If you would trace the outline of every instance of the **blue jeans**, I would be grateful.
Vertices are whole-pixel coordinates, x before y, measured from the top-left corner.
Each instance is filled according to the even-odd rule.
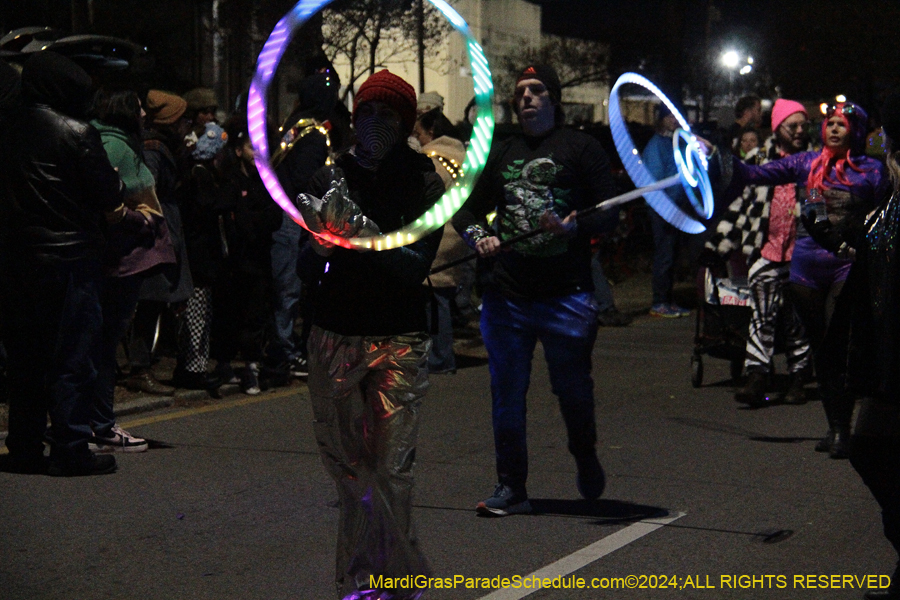
[[[671,304],[674,281],[674,266],[676,247],[678,240],[679,230],[667,222],[651,209],[649,213],[654,244],[654,250],[652,262],[652,305]]]
[[[604,273],[601,261],[601,253],[597,252],[592,259],[591,264],[592,279],[595,287],[594,297],[598,305],[598,309],[600,313],[615,309],[614,297],[609,282]]]
[[[91,425],[95,435],[108,436],[115,424],[114,395],[117,370],[116,354],[119,343],[123,340],[135,313],[144,276],[137,274],[124,277],[105,277],[101,297],[102,318],[103,320],[99,360],[97,366],[97,377],[96,390],[91,417]]]
[[[96,367],[102,319],[100,305],[101,269],[98,260],[84,259],[57,265],[14,265],[4,270],[3,293],[4,340],[9,358],[9,434],[5,442],[11,454],[27,460],[42,455],[48,412],[51,420],[52,438],[51,459],[62,462],[86,461],[90,456],[88,441],[91,435],[89,421],[97,374]]]
[[[294,341],[294,323],[298,313],[301,291],[301,281],[297,274],[297,266],[300,249],[300,240],[303,229],[285,213],[281,228],[273,233],[271,252],[274,295],[274,330],[272,340],[267,352],[272,362],[276,364],[285,363],[299,354]]]
[[[492,413],[498,480],[502,484],[524,491],[528,469],[526,434],[526,397],[530,381],[532,357],[537,341],[542,342],[553,392],[558,397],[561,411],[567,430],[569,451],[577,457],[595,451],[596,436],[591,355],[597,331],[597,309],[591,293],[586,292],[544,300],[512,300],[490,291],[484,295],[481,319],[481,330],[488,353],[493,405]]]
[[[432,341],[432,347],[428,359],[428,368],[431,373],[444,373],[456,370],[455,357],[453,351],[453,325],[451,313],[451,303],[456,293],[456,288],[450,287],[437,287],[433,289],[434,293],[433,297],[429,302],[427,309],[429,328],[433,329],[435,325],[431,322],[436,308],[437,316],[437,331],[431,335]],[[433,301],[437,307],[432,305]]]

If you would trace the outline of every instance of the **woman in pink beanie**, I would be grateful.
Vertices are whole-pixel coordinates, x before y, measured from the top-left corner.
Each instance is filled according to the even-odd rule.
[[[761,406],[767,402],[766,394],[777,332],[786,351],[790,381],[783,402],[791,404],[805,403],[804,383],[810,360],[810,346],[803,327],[788,294],[789,275],[796,237],[799,205],[795,183],[774,186],[747,186],[740,197],[730,205],[707,244],[707,253],[716,252],[711,263],[720,262],[718,255],[726,255],[738,248],[747,258],[752,313],[748,333],[744,366],[748,378],[745,386],[734,395],[736,400],[752,406]],[[801,103],[778,98],[773,108],[771,149],[761,155],[764,164],[808,149],[807,114]]]

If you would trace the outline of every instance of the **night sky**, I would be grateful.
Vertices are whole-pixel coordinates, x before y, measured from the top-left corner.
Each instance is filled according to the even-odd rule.
[[[728,47],[753,56],[755,71],[746,84],[762,95],[772,96],[779,91],[785,96],[814,100],[842,93],[864,104],[879,104],[885,93],[900,86],[900,44],[896,31],[900,18],[900,2],[892,0],[867,0],[863,2],[828,0],[658,0],[534,0],[543,6],[545,32],[570,35],[607,42],[611,48],[610,72],[613,78],[623,71],[640,69],[669,81],[671,85],[690,85],[696,78],[696,67],[704,53],[717,58]],[[706,44],[704,40],[709,4],[713,9]]]

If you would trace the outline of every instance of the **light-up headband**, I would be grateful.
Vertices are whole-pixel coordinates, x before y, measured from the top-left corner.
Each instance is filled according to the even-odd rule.
[[[629,83],[642,86],[661,100],[677,120],[681,128],[673,138],[673,150],[682,184],[697,214],[708,220],[712,215],[714,206],[712,192],[707,172],[708,166],[706,156],[701,152],[696,138],[690,134],[690,126],[674,105],[652,82],[635,73],[624,73],[615,83],[610,93],[609,108],[610,125],[616,149],[629,175],[637,187],[646,187],[656,183],[655,177],[648,171],[629,134],[621,113],[618,93],[621,86]],[[699,233],[705,230],[704,225],[681,210],[664,191],[647,191],[644,196],[650,206],[665,220],[679,229],[688,233]],[[701,193],[698,199],[697,190]]]
[[[477,114],[461,175],[457,179],[456,184],[441,197],[438,202],[413,223],[393,232],[372,236],[348,239],[328,234],[317,234],[331,242],[344,247],[383,250],[407,245],[442,227],[465,202],[485,165],[493,136],[494,122],[492,113],[493,87],[489,66],[483,50],[471,33],[465,20],[444,0],[429,0],[466,39],[474,88]],[[255,162],[263,182],[271,196],[298,224],[308,229],[301,215],[283,189],[271,166],[266,124],[268,88],[283,54],[296,31],[312,16],[333,0],[300,0],[276,25],[258,57],[257,68],[250,87],[248,103],[248,121],[249,135],[256,153]]]

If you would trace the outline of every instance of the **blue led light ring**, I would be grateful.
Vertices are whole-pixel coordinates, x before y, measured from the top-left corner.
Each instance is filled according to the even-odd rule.
[[[705,155],[700,149],[700,145],[695,136],[682,129],[677,129],[673,137],[673,150],[677,166],[682,179],[682,185],[689,200],[697,213],[707,219],[712,217],[714,207],[712,189],[708,175],[708,162]],[[700,192],[699,198],[697,192],[699,188]]]
[[[690,126],[678,110],[653,83],[641,76],[634,73],[624,73],[615,83],[610,93],[609,108],[610,126],[617,151],[629,175],[637,187],[645,187],[654,184],[656,180],[646,167],[631,138],[621,113],[618,91],[622,85],[630,83],[642,86],[660,99],[672,113],[683,129],[690,132]],[[662,218],[677,228],[688,233],[699,233],[705,231],[705,227],[697,220],[684,212],[662,191],[651,191],[644,195],[645,200]],[[703,197],[703,206],[709,205],[711,211],[712,199],[711,194]],[[680,175],[685,183],[685,172],[680,168]],[[682,160],[682,165],[692,161]]]
[[[465,202],[484,167],[493,137],[494,124],[492,107],[493,101],[493,86],[488,63],[483,50],[473,36],[465,20],[444,0],[429,0],[448,20],[459,33],[466,37],[475,94],[476,117],[470,145],[463,168],[455,186],[450,188],[435,205],[413,223],[396,231],[380,235],[348,239],[326,234],[320,236],[340,246],[379,250],[399,247],[413,242],[443,226]],[[298,224],[308,229],[300,213],[286,194],[271,167],[266,128],[266,94],[277,67],[295,32],[312,16],[333,0],[300,0],[278,23],[264,45],[257,62],[257,69],[250,87],[248,105],[248,128],[251,141],[256,151],[256,164],[264,184],[272,197]]]

